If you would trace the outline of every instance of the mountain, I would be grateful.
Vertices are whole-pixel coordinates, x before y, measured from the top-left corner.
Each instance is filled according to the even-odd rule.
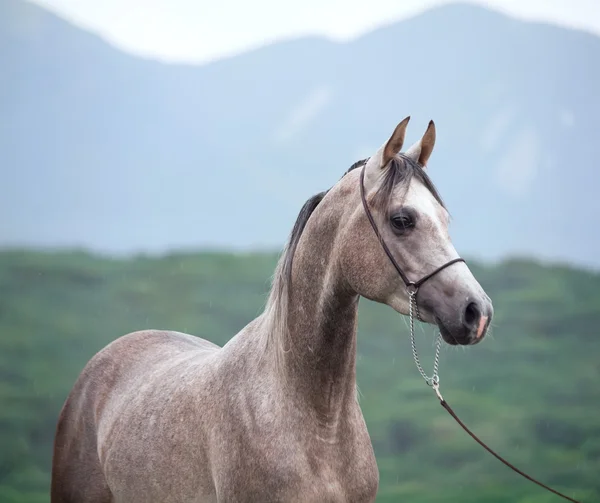
[[[596,267],[600,265],[600,239],[595,228],[600,215],[596,161],[600,154],[600,143],[596,141],[595,120],[600,114],[600,68],[592,63],[600,58],[600,37],[548,25],[522,22],[480,7],[458,4],[436,8],[414,18],[390,24],[344,44],[317,37],[288,40],[205,65],[166,64],[129,55],[37,6],[16,0],[0,0],[0,196],[0,246],[85,247],[109,253],[158,252],[174,248],[223,247],[281,247],[303,202],[314,193],[330,187],[354,161],[373,152],[406,114],[412,116],[407,142],[418,140],[430,118],[436,121],[438,138],[429,170],[453,216],[452,235],[460,254],[490,260],[509,255],[526,255]]]

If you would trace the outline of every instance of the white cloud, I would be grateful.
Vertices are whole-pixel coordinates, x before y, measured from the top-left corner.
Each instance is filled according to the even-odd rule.
[[[514,106],[506,106],[496,113],[492,119],[487,125],[483,131],[481,139],[481,146],[484,152],[489,152],[496,148],[501,142],[502,137],[506,134],[512,122],[516,115],[516,110]]]
[[[313,90],[310,94],[291,110],[284,123],[278,126],[274,134],[274,138],[277,143],[285,143],[289,141],[303,129],[307,127],[311,121],[313,121],[332,99],[332,90],[327,86],[322,86]]]
[[[513,141],[509,143],[500,160],[497,165],[497,169],[495,175],[496,180],[501,189],[510,194],[517,197],[521,197],[527,194],[539,170],[542,159],[542,144],[538,133],[531,127],[526,127],[517,134]]]
[[[562,125],[567,128],[572,128],[574,124],[574,115],[572,111],[567,109],[562,109],[559,113],[559,119]]]

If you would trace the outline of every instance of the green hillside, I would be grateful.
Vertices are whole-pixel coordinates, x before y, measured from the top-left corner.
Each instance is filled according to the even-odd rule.
[[[52,440],[58,411],[83,365],[99,349],[122,334],[143,328],[166,328],[192,333],[223,344],[262,310],[277,256],[264,254],[244,255],[210,253],[171,255],[160,258],[108,259],[81,253],[44,253],[16,251],[0,253],[0,503],[47,503]],[[493,267],[471,266],[494,302],[496,313],[492,336],[474,348],[443,348],[440,372],[444,396],[481,438],[530,474],[585,502],[600,501],[600,275],[574,269],[544,266],[528,261],[509,261]],[[385,307],[362,299],[360,306],[358,372],[361,403],[376,450],[381,476],[378,502],[408,501],[412,503],[487,502],[550,503],[561,500],[513,473],[473,442],[441,408],[412,363],[406,320]],[[430,369],[434,332],[426,327],[418,341],[426,369]]]

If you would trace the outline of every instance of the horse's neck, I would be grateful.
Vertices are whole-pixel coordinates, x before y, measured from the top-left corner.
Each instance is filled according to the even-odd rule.
[[[346,405],[355,403],[356,389],[356,338],[358,303],[358,296],[345,285],[336,263],[331,262],[334,239],[316,239],[312,236],[306,236],[305,245],[298,248],[295,254],[288,310],[289,348],[284,357],[283,364],[287,385],[292,387],[292,391],[314,408],[322,420],[335,422]]]

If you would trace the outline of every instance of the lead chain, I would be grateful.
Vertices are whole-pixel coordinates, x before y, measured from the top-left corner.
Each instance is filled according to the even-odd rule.
[[[439,357],[441,346],[441,334],[438,334],[436,342],[436,346],[433,370],[433,374],[430,378],[424,371],[419,360],[416,347],[414,329],[414,318],[415,312],[418,319],[420,319],[420,315],[418,310],[418,306],[416,302],[416,291],[411,290],[409,293],[409,317],[411,342],[413,357],[418,370],[423,378],[430,387],[437,388],[439,385],[439,377],[438,373]]]

